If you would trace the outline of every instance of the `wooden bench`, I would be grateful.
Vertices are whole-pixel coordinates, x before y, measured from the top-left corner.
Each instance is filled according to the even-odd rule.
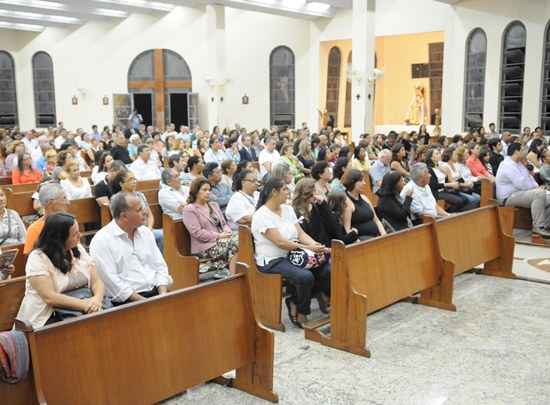
[[[366,347],[367,333],[366,321],[367,315],[420,292],[418,303],[452,311],[457,310],[452,302],[454,264],[441,255],[437,241],[435,223],[422,225],[406,230],[348,246],[339,241],[332,241],[331,292],[331,312],[329,317],[316,322],[312,321],[305,325],[305,337],[324,345],[367,357],[371,354]],[[326,330],[330,322],[330,331]]]
[[[163,214],[162,225],[163,223],[164,247],[164,257],[174,282],[171,288],[174,290],[189,287],[199,284],[199,262],[198,258],[190,254],[190,244],[189,235],[181,219],[177,221],[167,214]]]
[[[483,274],[509,278],[516,278],[512,270],[515,241],[513,237],[505,232],[511,216],[513,217],[514,209],[510,207],[499,207],[495,204],[434,221],[439,248],[443,256],[455,264],[455,276],[482,264],[484,265]]]
[[[29,192],[36,192],[40,183],[27,183],[25,184],[11,184],[4,189],[9,188],[12,192],[16,193]]]
[[[241,225],[239,228],[239,242],[238,261],[246,264],[249,272],[248,277],[251,287],[252,296],[256,313],[259,321],[265,326],[275,330],[286,331],[281,319],[282,289],[283,280],[280,275],[263,273],[258,270],[255,260],[253,237],[249,227]]]
[[[144,180],[138,181],[136,187],[136,191],[154,190],[155,189],[158,191],[160,188],[160,179],[156,179],[152,180]]]
[[[7,208],[12,209],[18,212],[21,217],[28,215],[33,215],[37,214],[36,210],[34,209],[32,197],[35,191],[14,192],[10,187],[5,190],[7,201]]]
[[[162,217],[162,210],[158,201],[158,189],[150,189],[141,191],[145,196],[146,198],[154,218],[154,228],[159,229],[163,228]],[[99,205],[100,214],[100,221],[102,227],[109,223],[113,219],[108,205]]]
[[[174,396],[196,385],[210,381],[231,370],[236,370],[236,376],[230,386],[272,402],[277,402],[277,396],[273,391],[274,338],[272,333],[260,326],[255,319],[245,272],[226,279],[197,286],[97,313],[46,326],[36,331],[27,326],[37,396],[40,404],[70,405],[79,404],[152,404]]]

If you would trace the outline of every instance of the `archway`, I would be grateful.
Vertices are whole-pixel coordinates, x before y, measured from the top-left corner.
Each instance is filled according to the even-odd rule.
[[[173,51],[165,49],[154,49],[145,51],[138,55],[131,64],[128,73],[128,89],[132,97],[133,105],[143,117],[145,125],[153,125],[159,128],[164,128],[166,123],[174,123],[178,129],[179,125],[198,126],[198,95],[192,93],[192,77],[189,67],[183,57]]]

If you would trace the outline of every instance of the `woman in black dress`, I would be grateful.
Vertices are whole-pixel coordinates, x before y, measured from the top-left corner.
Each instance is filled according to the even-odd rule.
[[[399,195],[405,184],[402,175],[396,172],[390,172],[383,176],[381,187],[377,193],[380,198],[378,203],[377,212],[380,218],[385,220],[397,231],[408,228],[412,223],[410,211],[410,207],[412,202],[412,192],[406,196],[405,201],[402,202]]]
[[[343,178],[343,184],[346,189],[346,193],[348,198],[353,205],[353,209],[351,217],[351,224],[346,224],[347,229],[355,228],[358,232],[360,241],[383,235],[387,234],[386,233],[382,224],[378,218],[371,203],[365,195],[362,195],[360,191],[363,186],[363,175],[361,171],[354,169],[350,169]]]

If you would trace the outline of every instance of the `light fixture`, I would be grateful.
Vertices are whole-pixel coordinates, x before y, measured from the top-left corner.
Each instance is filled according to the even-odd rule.
[[[48,15],[37,13],[15,11],[0,9],[0,17],[16,18],[23,19],[36,20],[56,23],[67,24],[77,24],[81,22],[81,20],[77,18],[73,17],[53,15]]]
[[[96,2],[107,3],[118,5],[138,7],[151,9],[153,10],[164,11],[168,12],[173,10],[177,6],[174,4],[154,1],[142,0],[95,0]]]
[[[93,10],[94,14],[108,17],[125,18],[129,15],[125,11],[112,9],[101,8],[97,8]]]
[[[17,23],[2,21],[0,21],[0,28],[12,29],[17,30],[30,31],[39,32],[43,31],[45,27],[40,25],[29,24]]]
[[[46,9],[53,10],[67,10],[67,5],[57,2],[38,0],[0,0],[0,4],[4,4],[11,5],[31,7]]]

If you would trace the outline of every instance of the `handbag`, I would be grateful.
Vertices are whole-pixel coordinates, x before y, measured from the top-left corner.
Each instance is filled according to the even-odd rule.
[[[291,251],[289,251],[287,258],[294,266],[306,269],[312,269],[320,266],[327,261],[327,257],[325,253],[316,253],[308,249],[299,248]]]
[[[54,307],[54,312],[52,315],[56,321],[61,321],[70,318],[80,316],[85,314],[84,312],[77,310],[62,308]],[[68,291],[62,293],[64,294],[78,299],[88,299],[93,297],[93,291],[88,287],[83,287]],[[111,301],[104,296],[102,304],[102,309],[108,309],[113,307]]]

